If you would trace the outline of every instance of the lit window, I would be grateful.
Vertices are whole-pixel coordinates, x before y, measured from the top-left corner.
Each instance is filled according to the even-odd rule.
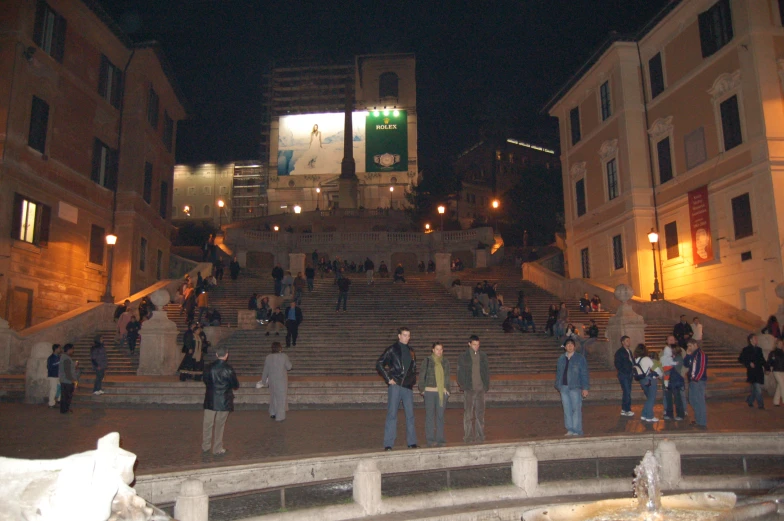
[[[14,200],[12,222],[12,237],[18,240],[41,246],[45,246],[48,242],[50,218],[50,207],[26,198],[19,194],[14,194]]]

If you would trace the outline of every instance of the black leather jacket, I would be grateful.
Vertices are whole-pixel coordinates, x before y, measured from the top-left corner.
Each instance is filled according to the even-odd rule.
[[[414,350],[409,348],[411,359],[411,363],[407,371],[404,372],[402,360],[401,344],[396,342],[385,350],[379,358],[376,364],[376,369],[388,385],[391,378],[396,384],[411,389],[416,383],[416,358]]]
[[[234,395],[233,390],[239,389],[239,383],[234,369],[225,361],[219,359],[206,368],[203,374],[203,380],[206,386],[206,390],[204,404],[204,409],[216,411],[234,411]]]

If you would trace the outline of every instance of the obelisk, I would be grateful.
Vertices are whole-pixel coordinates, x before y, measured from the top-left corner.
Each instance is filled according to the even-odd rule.
[[[354,209],[358,208],[358,179],[356,175],[356,166],[353,154],[353,106],[354,102],[353,97],[353,86],[349,83],[346,89],[347,94],[346,97],[344,129],[344,156],[341,163],[341,174],[339,178],[339,208],[343,209],[347,208]]]

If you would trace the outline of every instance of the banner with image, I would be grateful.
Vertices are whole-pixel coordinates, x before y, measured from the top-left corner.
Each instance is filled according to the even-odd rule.
[[[715,258],[712,245],[712,239],[710,217],[710,210],[707,185],[688,192],[688,198],[692,246],[693,252],[693,262],[696,265],[711,261]]]
[[[344,113],[322,113],[316,114],[283,116],[279,118],[278,159],[278,175],[340,174],[344,151],[344,135],[345,117]],[[352,116],[353,136],[353,154],[357,166],[365,164],[365,144],[366,112],[354,112]]]

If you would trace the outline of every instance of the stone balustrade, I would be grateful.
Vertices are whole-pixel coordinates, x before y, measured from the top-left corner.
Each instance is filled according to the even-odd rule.
[[[403,262],[407,269],[414,269],[419,262],[428,262],[435,258],[436,253],[447,253],[459,255],[469,267],[474,266],[483,267],[498,264],[503,260],[503,249],[493,253],[486,249],[479,248],[480,244],[493,245],[496,241],[492,228],[487,227],[468,230],[426,233],[371,231],[350,231],[294,234],[286,232],[260,231],[238,227],[226,228],[224,243],[231,251],[235,252],[241,265],[246,266],[249,254],[262,254],[271,255],[273,264],[278,262],[285,267],[289,266],[289,254],[305,253],[308,259],[311,251],[318,250],[329,254],[331,258],[339,257],[359,262],[369,255],[378,265],[382,260],[390,266],[397,262]]]
[[[355,503],[267,516],[263,520],[319,520],[344,519],[429,508],[514,499],[598,493],[629,494],[630,479],[607,479],[564,481],[540,483],[537,474],[537,462],[570,460],[578,458],[617,458],[642,457],[647,450],[654,450],[666,468],[664,476],[664,490],[704,490],[734,488],[760,489],[770,488],[770,482],[757,477],[732,475],[689,477],[681,476],[679,456],[776,455],[784,454],[784,439],[777,433],[723,433],[695,435],[689,432],[680,434],[629,435],[451,447],[403,451],[365,453],[200,469],[136,477],[136,492],[153,503],[170,503],[177,500],[185,480],[196,479],[204,483],[204,492],[211,497],[260,490],[302,486],[342,480],[354,480]],[[419,496],[382,499],[380,492],[380,475],[431,471],[512,463],[513,485],[449,491]]]

